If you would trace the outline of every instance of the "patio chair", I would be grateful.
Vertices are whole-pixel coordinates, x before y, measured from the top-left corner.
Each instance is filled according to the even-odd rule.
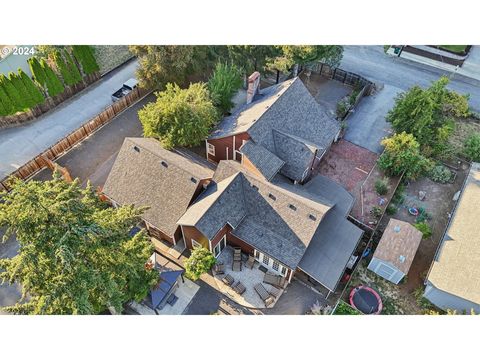
[[[237,294],[241,295],[246,291],[246,287],[239,281],[237,281],[232,287]]]
[[[274,286],[278,288],[283,289],[286,283],[286,279],[283,277],[279,275],[275,275],[270,273],[266,273],[264,276],[263,282]]]
[[[267,291],[264,286],[260,283],[259,283],[254,286],[254,289],[263,301],[266,307],[267,307],[274,303],[275,301],[274,297],[270,294]]]
[[[242,264],[241,260],[233,260],[232,267],[232,271],[241,271],[242,269]]]
[[[270,286],[268,290],[268,293],[272,295],[274,298],[278,298],[281,292],[281,290],[273,286]]]
[[[222,279],[222,282],[229,286],[231,286],[234,282],[234,278],[230,275],[229,274],[225,275]]]
[[[246,263],[246,267],[250,269],[253,269],[256,259],[255,258],[253,255],[249,255],[248,259]]]
[[[225,272],[225,265],[222,263],[216,263],[213,268],[214,274],[214,275],[218,275],[226,273]]]

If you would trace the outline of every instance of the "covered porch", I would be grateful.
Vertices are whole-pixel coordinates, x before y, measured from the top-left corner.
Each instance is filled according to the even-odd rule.
[[[217,264],[224,264],[224,274],[217,273],[213,270],[213,274],[215,282],[219,291],[237,303],[243,306],[260,309],[265,308],[273,308],[284,291],[284,288],[278,288],[263,282],[266,272],[271,273],[268,269],[256,260],[251,269],[247,266],[248,255],[242,252],[242,260],[241,271],[236,271],[232,270],[233,258],[233,253],[234,249],[228,244],[217,257]],[[267,306],[255,289],[260,283],[269,294],[273,293],[277,296],[272,296],[273,302]],[[233,285],[239,281],[243,284],[246,290],[242,294],[238,294],[232,287],[223,282],[223,278],[228,275],[234,279]]]

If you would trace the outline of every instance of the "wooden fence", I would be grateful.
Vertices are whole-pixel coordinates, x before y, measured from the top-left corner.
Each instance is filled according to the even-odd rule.
[[[10,177],[15,177],[25,181],[39,171],[46,167],[46,163],[43,156],[53,161],[75,146],[101,127],[113,119],[117,115],[140,99],[148,94],[150,90],[136,88],[130,93],[116,102],[109,106],[96,116],[43,152],[34,158],[0,181],[0,190],[10,190],[9,181]]]

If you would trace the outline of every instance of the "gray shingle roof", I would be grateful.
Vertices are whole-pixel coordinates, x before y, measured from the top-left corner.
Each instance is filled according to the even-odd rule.
[[[285,175],[299,179],[308,165],[307,159],[312,160],[311,154],[317,149],[325,149],[329,147],[340,129],[337,121],[329,117],[319,103],[317,103],[303,83],[298,77],[263,90],[259,99],[243,107],[233,115],[224,119],[210,137],[215,138],[229,136],[247,131],[253,141],[286,162],[284,166]],[[275,130],[283,135],[275,135]],[[277,142],[273,137],[277,136]]]
[[[150,207],[144,214],[143,218],[169,236],[173,236],[177,227],[176,222],[183,214],[189,205],[201,179],[210,179],[213,175],[213,171],[199,164],[192,158],[187,158],[174,152],[163,149],[157,140],[146,138],[126,138],[104,186],[103,192],[110,198],[121,205],[130,204]]]
[[[293,268],[298,264],[323,217],[330,208],[330,204],[325,204],[296,192],[290,191],[259,178],[249,173],[237,163],[233,161],[221,161],[214,176],[215,185],[211,184],[205,193],[187,211],[183,217],[179,220],[179,224],[195,226],[206,236],[210,239],[228,222],[232,225],[236,234],[250,244],[263,250],[283,263]],[[251,229],[246,226],[255,222]]]
[[[271,180],[278,172],[281,169],[285,162],[269,151],[262,146],[254,143],[254,142],[250,140],[241,146],[240,150],[254,165],[262,174],[267,180]]]

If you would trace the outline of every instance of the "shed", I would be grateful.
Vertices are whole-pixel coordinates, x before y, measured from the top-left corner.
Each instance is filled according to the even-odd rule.
[[[371,261],[367,268],[389,281],[398,284],[408,272],[410,268],[418,248],[422,239],[422,233],[409,223],[395,219],[391,219],[388,224],[378,245]]]

